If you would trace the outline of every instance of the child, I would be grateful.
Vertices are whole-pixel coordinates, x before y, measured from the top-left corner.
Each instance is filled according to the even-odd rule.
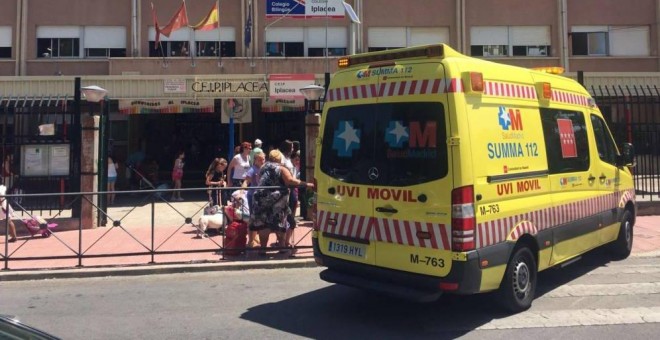
[[[5,223],[8,225],[10,237],[7,242],[16,242],[17,238],[16,229],[14,224],[11,219],[13,216],[13,210],[11,206],[4,196],[6,195],[7,187],[3,185],[0,185],[0,200],[1,212],[0,217],[4,217],[2,220],[8,219],[8,222],[0,222],[1,223]]]

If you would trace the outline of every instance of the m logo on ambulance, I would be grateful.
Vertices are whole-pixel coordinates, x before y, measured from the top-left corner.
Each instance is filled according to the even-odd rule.
[[[390,121],[385,131],[385,142],[390,148],[387,153],[388,158],[432,158],[436,157],[437,140],[437,122],[433,121],[419,122],[421,121],[410,121],[406,127],[403,121],[397,120],[395,121]],[[408,149],[402,149],[407,142]]]
[[[503,106],[499,106],[499,124],[503,130],[523,130],[523,126],[521,117],[520,110],[516,109],[517,110],[509,109],[508,110]]]

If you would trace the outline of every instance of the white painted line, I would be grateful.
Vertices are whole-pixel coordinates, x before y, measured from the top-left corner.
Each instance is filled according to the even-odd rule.
[[[612,325],[627,324],[660,323],[660,307],[652,307],[648,308],[641,307],[637,308],[605,309],[589,309],[534,312],[526,312],[510,316],[505,318],[493,320],[477,328],[479,330],[508,329],[537,328],[552,328],[561,327],[584,326]]]
[[[582,284],[568,285],[561,286],[542,296],[545,297],[559,298],[562,297],[576,297],[599,296],[639,295],[654,294],[660,294],[660,282],[650,282],[648,283],[636,283],[614,284],[594,284],[586,285]]]

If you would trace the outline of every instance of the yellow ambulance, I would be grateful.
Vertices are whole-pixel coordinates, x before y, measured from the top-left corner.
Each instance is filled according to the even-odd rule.
[[[607,243],[618,258],[626,258],[631,250],[636,207],[631,168],[635,149],[624,143],[620,153],[594,100],[580,84],[549,69],[534,70],[495,63],[465,56],[443,44],[368,53],[341,58],[326,94],[315,163],[316,196],[313,241],[316,262],[326,268],[320,275],[323,280],[419,301],[435,300],[443,293],[466,294],[495,291],[504,307],[514,313],[529,308],[534,298],[538,271],[576,260],[583,253]]]

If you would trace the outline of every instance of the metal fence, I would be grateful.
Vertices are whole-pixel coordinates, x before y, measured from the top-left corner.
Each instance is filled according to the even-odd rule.
[[[218,232],[211,232],[211,228],[203,230],[201,217],[208,216],[203,212],[209,206],[207,188],[181,189],[188,201],[171,203],[168,199],[174,190],[164,189],[114,192],[116,204],[104,211],[98,204],[100,196],[107,196],[110,192],[69,193],[63,194],[70,205],[48,215],[39,216],[20,203],[41,197],[59,197],[59,194],[41,194],[7,195],[7,199],[15,210],[14,224],[20,235],[16,242],[6,242],[10,236],[8,220],[0,221],[1,239],[0,259],[4,269],[42,269],[164,263],[193,263],[278,259],[286,259],[292,257],[311,257],[311,224],[299,221],[292,247],[281,246],[273,233],[266,242],[267,246],[249,248],[245,241],[229,242],[235,235],[225,214]],[[71,205],[81,204],[83,212],[90,212],[98,217],[71,218]],[[237,188],[224,188],[219,190],[234,190]]]
[[[624,86],[614,85],[592,87],[591,92],[599,107],[603,113],[618,144],[625,142],[633,143],[637,154],[636,161],[637,165],[633,170],[638,199],[657,202],[660,198],[660,90],[655,86]]]
[[[79,158],[79,150],[74,146],[79,145],[80,131],[79,120],[71,109],[71,98],[57,95],[46,95],[35,97],[0,97],[0,125],[1,133],[0,142],[3,165],[9,167],[11,174],[4,172],[2,180],[12,193],[59,193],[80,191],[76,181],[80,178],[79,168],[76,163]],[[56,210],[67,205],[63,196],[34,196],[22,203],[26,208],[34,210]]]

